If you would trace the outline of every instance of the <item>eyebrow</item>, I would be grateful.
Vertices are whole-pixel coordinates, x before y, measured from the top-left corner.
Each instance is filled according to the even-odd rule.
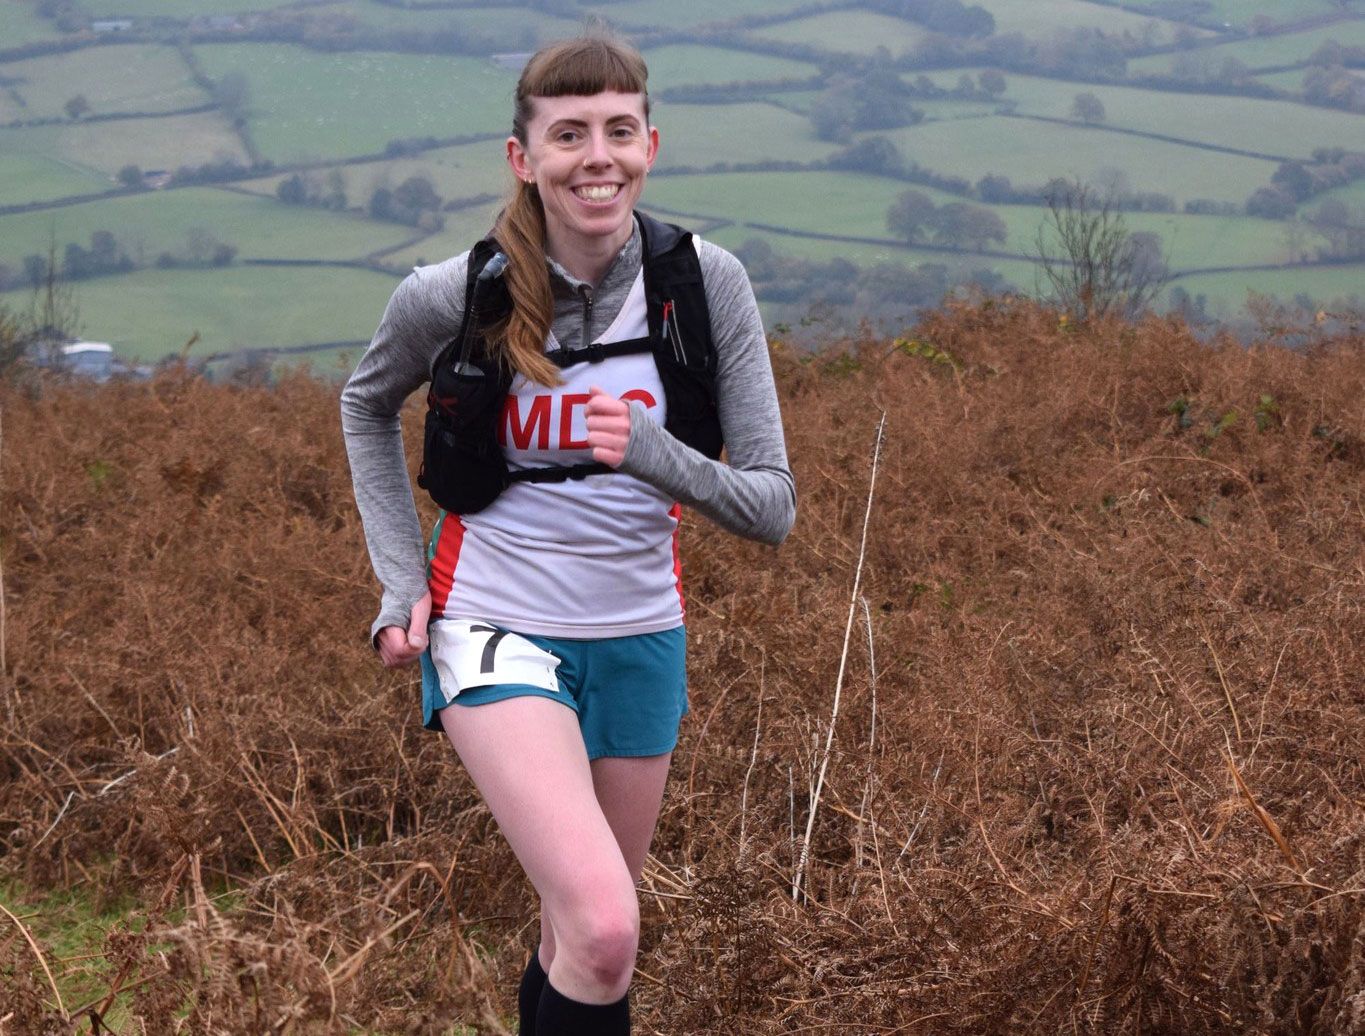
[[[584,127],[588,126],[588,120],[565,117],[553,121],[548,129],[552,130],[561,126]],[[627,113],[623,113],[608,118],[606,121],[608,125],[623,122],[630,122],[639,126],[640,117]]]

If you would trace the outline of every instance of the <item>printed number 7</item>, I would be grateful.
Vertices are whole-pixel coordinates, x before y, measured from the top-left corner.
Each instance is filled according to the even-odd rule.
[[[470,632],[486,632],[492,634],[486,643],[482,654],[480,672],[485,674],[494,672],[494,660],[497,647],[501,640],[509,633],[505,630],[499,630],[491,626],[479,625],[471,625]]]

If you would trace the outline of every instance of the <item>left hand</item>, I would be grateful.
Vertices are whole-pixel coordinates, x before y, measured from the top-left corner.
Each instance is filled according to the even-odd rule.
[[[587,442],[592,451],[593,460],[615,468],[622,463],[629,440],[630,430],[630,419],[629,404],[612,396],[596,385],[589,388],[590,398],[586,406]]]

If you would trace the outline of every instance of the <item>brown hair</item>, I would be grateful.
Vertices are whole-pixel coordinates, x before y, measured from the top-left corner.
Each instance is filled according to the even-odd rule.
[[[559,369],[544,356],[544,344],[553,320],[553,300],[545,257],[545,217],[536,185],[518,181],[511,197],[496,221],[493,234],[510,261],[504,277],[513,303],[508,318],[494,328],[491,336],[508,365],[529,379],[548,385],[560,384]],[[643,94],[646,120],[649,114],[646,64],[637,50],[627,42],[600,30],[551,44],[536,52],[526,65],[517,84],[512,133],[524,147],[528,142],[527,131],[534,97],[587,96],[606,91]]]

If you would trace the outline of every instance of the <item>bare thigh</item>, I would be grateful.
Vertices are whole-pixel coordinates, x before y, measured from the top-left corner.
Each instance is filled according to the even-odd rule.
[[[539,896],[557,932],[557,949],[575,940],[588,945],[606,938],[619,946],[623,927],[639,923],[633,877],[597,795],[575,712],[548,698],[524,696],[472,707],[453,705],[439,711],[442,725]]]
[[[590,763],[596,798],[616,840],[633,880],[638,882],[651,844],[660,811],[672,754],[633,758],[599,758]]]
[[[591,761],[590,766],[596,799],[612,832],[634,883],[638,883],[656,826],[671,760],[671,753],[637,758],[602,758]],[[556,942],[548,907],[542,906],[539,954],[542,966],[548,968],[554,959]]]

